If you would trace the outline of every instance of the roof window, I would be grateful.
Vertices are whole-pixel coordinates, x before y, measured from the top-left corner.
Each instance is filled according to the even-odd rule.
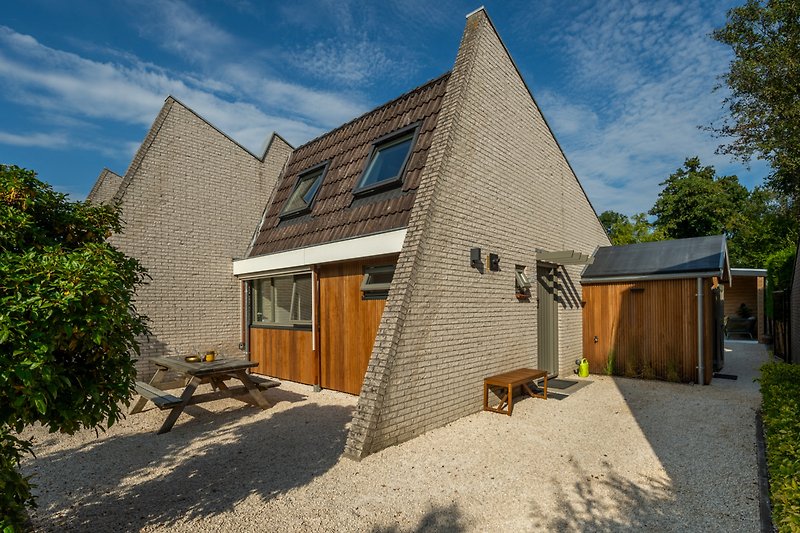
[[[295,216],[310,211],[313,202],[323,180],[327,167],[327,162],[310,169],[301,174],[298,178],[294,189],[285,204],[280,214],[281,217]]]
[[[360,178],[354,191],[355,194],[366,193],[382,189],[400,183],[416,138],[418,123],[376,140],[373,144],[366,168]]]

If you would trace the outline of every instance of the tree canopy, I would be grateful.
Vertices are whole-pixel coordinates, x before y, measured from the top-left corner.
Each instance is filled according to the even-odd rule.
[[[733,139],[719,149],[746,162],[755,156],[768,162],[773,170],[767,181],[775,190],[790,196],[796,201],[800,200],[800,3],[795,0],[748,0],[744,5],[729,10],[726,26],[713,32],[714,39],[731,47],[734,54],[729,71],[722,78],[732,93],[725,101],[730,116],[719,127],[713,128],[721,136]]]
[[[135,290],[147,275],[137,261],[127,257],[108,243],[105,237],[121,230],[118,209],[81,202],[69,202],[66,197],[37,179],[34,172],[14,166],[0,165],[0,454],[0,512],[3,526],[18,525],[23,506],[32,502],[28,482],[14,469],[29,445],[12,434],[33,423],[39,423],[53,431],[72,433],[80,428],[110,426],[124,416],[119,402],[128,403],[135,381],[135,366],[130,354],[139,352],[135,337],[147,333],[145,318],[137,314],[133,306]]]
[[[663,188],[649,214],[654,217],[651,223],[644,212],[629,217],[614,211],[606,211],[598,217],[614,246],[666,239],[674,239],[724,234],[728,239],[728,248],[732,264],[736,266],[762,268],[767,266],[769,258],[779,252],[784,255],[794,249],[800,235],[795,203],[786,195],[766,187],[757,187],[750,191],[740,184],[736,176],[718,176],[713,166],[703,166],[698,157],[687,158],[683,166],[661,183]]]
[[[697,156],[686,159],[683,167],[678,169],[660,184],[664,187],[649,214],[655,216],[654,226],[663,232],[665,237],[674,239],[695,237],[719,234],[729,234],[743,208],[749,194],[746,188],[740,184],[736,176],[717,176],[713,166],[702,166]]]
[[[662,240],[664,237],[662,232],[654,229],[653,225],[649,222],[646,213],[638,213],[629,218],[628,216],[614,211],[605,211],[599,217],[599,219],[609,237],[610,240],[613,245],[624,245],[658,240]]]

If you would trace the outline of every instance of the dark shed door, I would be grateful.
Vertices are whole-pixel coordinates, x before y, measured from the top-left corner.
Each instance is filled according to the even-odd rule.
[[[558,321],[557,280],[555,267],[538,265],[537,270],[538,333],[538,369],[547,370],[549,375],[554,376],[558,374]]]

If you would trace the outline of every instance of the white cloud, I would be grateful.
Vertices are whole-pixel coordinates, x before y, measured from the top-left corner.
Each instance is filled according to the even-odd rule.
[[[309,48],[291,55],[291,61],[305,72],[317,78],[331,82],[352,86],[370,85],[382,75],[389,73],[396,69],[404,70],[386,55],[377,43],[364,39],[359,39],[346,42],[339,40],[328,40],[315,43]]]
[[[559,43],[571,78],[568,90],[557,95],[545,90],[540,97],[544,111],[598,211],[612,209],[628,214],[649,210],[661,188],[658,184],[683,164],[685,158],[698,154],[703,163],[729,170],[730,160],[714,153],[720,141],[697,127],[709,124],[720,115],[722,94],[712,92],[719,74],[725,70],[729,57],[726,49],[707,36],[718,21],[709,20],[707,14],[714,9],[692,3],[657,3],[613,0],[604,4],[602,9],[583,3]]]
[[[19,134],[0,131],[0,143],[17,146],[31,147],[62,148],[68,146],[68,139],[64,134],[58,133],[37,133]]]
[[[155,65],[139,61],[134,56],[120,57],[115,62],[101,62],[45,46],[31,36],[20,34],[9,28],[0,26],[0,85],[5,97],[45,115],[62,124],[111,119],[119,122],[150,126],[168,94],[173,95],[254,153],[272,131],[276,131],[293,143],[299,144],[363,112],[365,105],[356,99],[330,92],[317,90],[271,78],[258,69],[235,63],[226,65],[222,71],[225,82],[197,75],[177,75]],[[82,131],[75,127],[70,133],[79,137]]]
[[[213,23],[183,2],[175,0],[160,0],[153,2],[133,2],[137,7],[140,32],[153,38],[163,49],[180,55],[194,61],[207,62],[213,59],[223,50],[235,47],[237,42],[236,38]]]

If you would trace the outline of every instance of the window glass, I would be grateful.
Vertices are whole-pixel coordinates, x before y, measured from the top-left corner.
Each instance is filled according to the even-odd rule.
[[[387,265],[383,266],[366,267],[364,270],[364,276],[361,283],[362,297],[365,299],[387,299],[391,282],[393,278],[395,267],[394,265]]]
[[[368,165],[367,169],[360,181],[357,188],[362,189],[371,187],[381,183],[388,183],[399,179],[405,162],[410,150],[413,139],[413,133],[377,146],[374,151],[372,158]]]
[[[394,270],[392,269],[390,270],[378,270],[367,272],[367,285],[372,286],[379,285],[390,284],[393,278]]]
[[[286,203],[281,214],[288,214],[300,212],[310,208],[314,198],[321,184],[324,172],[324,168],[300,177],[296,186]]]
[[[253,284],[253,289],[252,296],[253,302],[252,306],[253,312],[253,321],[257,323],[272,321],[271,284],[271,279],[262,279],[260,280],[255,280]]]
[[[312,289],[311,274],[294,276],[294,292],[292,301],[291,318],[294,321],[311,321],[312,317]]]
[[[283,325],[290,326],[300,324],[310,324],[312,320],[312,277],[310,273],[280,276],[255,280],[252,283],[252,324],[271,325]]]
[[[290,276],[272,278],[273,281],[275,309],[274,322],[279,323],[287,324],[291,323],[291,307],[294,285],[293,277]]]

